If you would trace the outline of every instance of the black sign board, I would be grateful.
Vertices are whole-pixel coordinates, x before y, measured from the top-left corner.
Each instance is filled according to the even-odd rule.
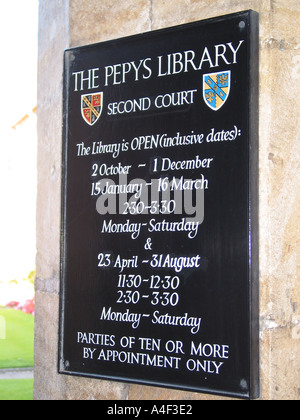
[[[258,14],[248,11],[231,15],[65,51],[62,217],[60,343],[58,368],[61,373],[254,399],[258,394],[258,203],[257,195],[258,165]]]

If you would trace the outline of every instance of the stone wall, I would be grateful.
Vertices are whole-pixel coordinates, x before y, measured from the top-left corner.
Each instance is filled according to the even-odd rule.
[[[299,156],[300,152],[300,9],[299,0],[92,0],[40,0],[38,107],[38,157],[37,260],[35,340],[35,376],[34,399],[165,399],[169,400],[214,399],[218,397],[200,394],[58,375],[57,370],[60,254],[60,203],[61,169],[63,49],[121,37],[248,9],[260,12],[260,240],[260,351],[261,399],[300,399],[300,238],[300,174]]]

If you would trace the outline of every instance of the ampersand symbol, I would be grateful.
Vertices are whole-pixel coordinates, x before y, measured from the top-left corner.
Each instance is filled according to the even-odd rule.
[[[152,250],[152,243],[151,238],[148,238],[145,245],[144,249],[147,250]]]

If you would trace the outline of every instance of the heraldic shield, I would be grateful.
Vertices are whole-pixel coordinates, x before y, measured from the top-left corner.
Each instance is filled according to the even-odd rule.
[[[227,71],[223,72],[206,74],[203,77],[203,94],[205,102],[212,110],[217,111],[224,105],[228,98],[230,93],[231,83],[231,71]]]
[[[103,92],[98,92],[98,93],[82,95],[81,98],[81,113],[83,118],[85,122],[91,126],[93,126],[98,120],[99,119],[102,112],[103,104]]]

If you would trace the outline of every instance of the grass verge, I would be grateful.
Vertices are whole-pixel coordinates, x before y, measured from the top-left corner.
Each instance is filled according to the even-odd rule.
[[[33,379],[20,379],[16,380],[0,380],[0,401],[29,401],[33,400]]]
[[[34,339],[34,318],[32,315],[23,313],[23,312],[12,309],[0,308],[0,318],[2,326],[2,331],[0,343],[0,369],[29,367],[33,367]]]

